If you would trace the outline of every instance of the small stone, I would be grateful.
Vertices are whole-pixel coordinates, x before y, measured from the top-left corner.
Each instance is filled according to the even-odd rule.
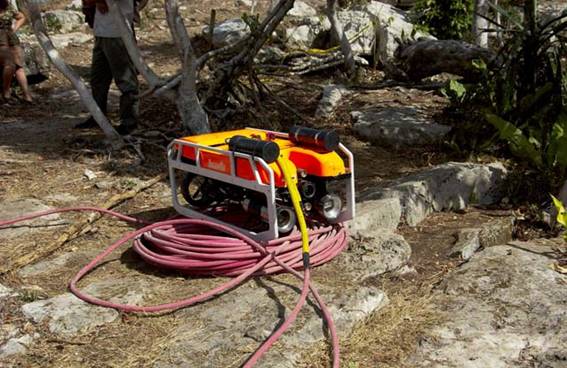
[[[480,229],[460,229],[457,235],[457,242],[453,247],[450,252],[450,256],[454,257],[457,256],[464,260],[469,260],[477,250],[481,248],[480,239]]]
[[[0,285],[0,300],[4,298],[6,298],[12,295],[12,290],[9,288],[1,284]]]
[[[28,347],[32,344],[33,339],[31,335],[25,335],[18,338],[13,338],[9,339],[6,343],[0,346],[0,358],[4,358],[18,354],[22,354],[26,352]]]
[[[344,97],[348,95],[349,93],[345,86],[341,85],[332,84],[324,87],[323,94],[316,111],[315,116],[319,118],[326,118],[332,116],[337,106],[340,104]]]
[[[89,181],[94,179],[98,177],[97,176],[93,171],[89,169],[85,169],[83,174]]]

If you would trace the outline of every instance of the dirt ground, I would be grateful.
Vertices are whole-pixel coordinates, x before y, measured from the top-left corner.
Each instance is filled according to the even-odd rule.
[[[79,103],[65,96],[71,85],[55,72],[48,81],[32,89],[37,99],[33,106],[14,104],[0,109],[0,201],[8,201],[23,198],[38,198],[52,206],[83,205],[99,205],[111,196],[125,191],[166,170],[164,148],[169,140],[182,134],[172,103],[152,98],[142,101],[142,129],[135,134],[143,138],[148,131],[161,131],[163,140],[142,147],[146,160],[140,164],[136,155],[130,151],[108,154],[101,143],[102,135],[96,131],[78,131],[71,128],[87,116]],[[348,339],[342,342],[344,367],[405,367],[404,362],[427,329],[438,322],[435,312],[428,303],[429,292],[457,263],[445,254],[454,243],[455,229],[464,223],[471,226],[482,224],[486,218],[468,213],[454,214],[436,214],[417,228],[400,230],[413,248],[411,266],[417,271],[409,276],[389,275],[373,281],[386,291],[390,299],[389,305],[359,325]],[[141,367],[150,365],[156,359],[178,322],[173,313],[155,317],[123,315],[121,323],[108,324],[78,340],[46,339],[15,361],[21,366]],[[349,111],[373,105],[386,106],[412,105],[421,107],[429,115],[437,115],[448,102],[436,93],[400,88],[390,88],[376,91],[360,91],[349,96],[333,120],[319,121],[309,117],[307,123],[321,127],[337,129],[356,156],[357,189],[361,190],[440,163],[464,158],[435,147],[394,151],[359,141],[352,133]],[[86,233],[57,250],[50,258],[71,250],[77,255],[67,267],[52,272],[47,276],[31,277],[25,283],[36,285],[21,303],[53,296],[66,291],[69,279],[98,252],[132,228],[115,220],[101,219]],[[149,288],[153,291],[149,302],[192,294],[207,289],[220,281],[207,279],[189,283],[182,275],[155,271],[144,265],[132,251],[126,250],[115,255],[87,277],[92,281],[107,275],[133,275],[132,270],[155,276]],[[337,76],[333,71],[322,75],[302,77],[270,77],[265,80],[276,94],[297,108],[303,116],[313,116],[324,85]],[[145,13],[147,21],[138,32],[141,47],[158,73],[171,76],[179,66],[174,60],[175,51],[163,25],[164,15],[150,8]],[[121,212],[151,220],[162,219],[173,215],[167,182],[161,182],[116,209]],[[298,121],[272,100],[265,100],[263,108],[250,113],[243,112],[222,127],[251,126],[284,129]],[[234,1],[214,0],[205,3],[192,0],[183,2],[191,33],[195,34],[208,22],[209,14],[204,8],[216,8],[218,20],[239,16],[244,9]],[[0,244],[1,260],[12,260],[54,240],[63,229],[57,225]],[[91,43],[65,49],[62,54],[85,78],[88,74]],[[305,355],[305,366],[324,366],[328,363],[327,346]],[[20,286],[24,283],[15,272],[0,276],[0,283],[9,286]],[[19,316],[8,313],[8,321],[31,331],[33,327]],[[85,170],[93,171],[98,178],[91,181],[84,176]],[[70,223],[87,215],[64,215]],[[324,1],[306,1],[320,6]],[[64,201],[54,194],[67,196]],[[116,111],[115,92],[113,102]]]

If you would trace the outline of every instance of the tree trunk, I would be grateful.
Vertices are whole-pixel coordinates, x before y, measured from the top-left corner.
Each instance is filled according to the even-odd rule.
[[[488,34],[486,31],[488,28],[488,21],[484,18],[488,16],[489,5],[488,4],[488,0],[475,0],[473,27],[473,33],[475,37],[475,41],[476,45],[484,48],[488,48]]]
[[[350,42],[336,14],[337,3],[336,0],[327,0],[327,15],[331,24],[331,30],[334,41],[340,43],[341,50],[344,56],[345,65],[349,76],[354,76],[356,71],[356,66],[353,52],[351,47]]]
[[[481,59],[488,65],[493,63],[495,56],[490,50],[460,41],[452,40],[422,40],[404,47],[400,47],[396,52],[395,67],[399,75],[393,75],[397,79],[405,79],[413,81],[419,81],[424,78],[433,76],[442,73],[448,73],[464,77],[467,80],[476,80],[480,75],[479,70],[473,65],[473,61]]]
[[[99,108],[87,87],[76,72],[66,64],[54,46],[45,29],[38,6],[33,1],[27,4],[31,25],[39,43],[50,60],[57,69],[72,83],[80,98],[102,130],[114,149],[118,149],[124,145],[124,141],[112,126],[104,114]]]
[[[167,0],[165,5],[166,9],[167,18],[172,38],[179,49],[182,62],[182,75],[179,87],[177,89],[176,102],[183,126],[186,132],[193,134],[200,134],[210,132],[210,126],[207,115],[200,102],[197,92],[197,62],[191,42],[185,26],[179,13],[177,0]]]

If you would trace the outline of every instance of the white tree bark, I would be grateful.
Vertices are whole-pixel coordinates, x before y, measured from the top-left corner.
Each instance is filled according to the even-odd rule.
[[[95,101],[86,85],[75,71],[66,64],[54,46],[46,31],[38,5],[34,2],[27,3],[31,26],[41,46],[54,66],[70,81],[75,89],[78,93],[80,98],[104,133],[107,138],[114,149],[120,148],[124,146],[124,142],[122,138],[116,131],[110,123]]]
[[[177,0],[167,0],[165,4],[167,19],[172,37],[174,42],[180,51],[180,55],[182,62],[182,73],[179,87],[177,89],[176,102],[181,118],[185,130],[194,134],[200,134],[210,132],[210,126],[207,115],[202,106],[197,93],[197,77],[198,71],[197,67],[198,63],[195,57],[194,51],[187,30],[179,13]]]
[[[350,42],[336,14],[337,2],[336,0],[327,0],[327,15],[331,24],[332,37],[338,42],[340,43],[341,50],[344,56],[344,60],[348,75],[353,76],[356,70],[356,66],[352,49]]]
[[[488,0],[475,0],[475,13],[473,21],[473,34],[475,37],[475,41],[476,45],[484,48],[488,48],[488,32],[484,31],[488,29],[488,21],[483,17],[488,17],[488,13],[489,7]]]

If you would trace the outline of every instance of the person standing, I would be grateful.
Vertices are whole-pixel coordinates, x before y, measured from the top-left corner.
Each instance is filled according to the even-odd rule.
[[[22,90],[23,100],[29,103],[33,101],[30,93],[24,69],[24,53],[17,35],[17,30],[23,26],[26,20],[24,14],[18,11],[12,6],[8,0],[0,0],[0,65],[3,69],[2,78],[2,87],[3,85],[2,97],[7,100],[11,97],[11,85],[14,74]]]
[[[113,79],[121,93],[120,102],[120,124],[116,130],[123,135],[128,134],[137,127],[138,119],[138,101],[137,97],[139,89],[136,69],[121,38],[120,28],[112,15],[105,0],[85,0],[83,6],[96,6],[93,28],[95,40],[92,56],[91,77],[91,88],[94,99],[103,113],[107,114],[107,102],[110,85]],[[132,26],[134,14],[134,0],[113,0],[118,4],[126,20]],[[98,126],[92,117],[91,117],[84,122],[79,124],[75,128],[86,129]]]

